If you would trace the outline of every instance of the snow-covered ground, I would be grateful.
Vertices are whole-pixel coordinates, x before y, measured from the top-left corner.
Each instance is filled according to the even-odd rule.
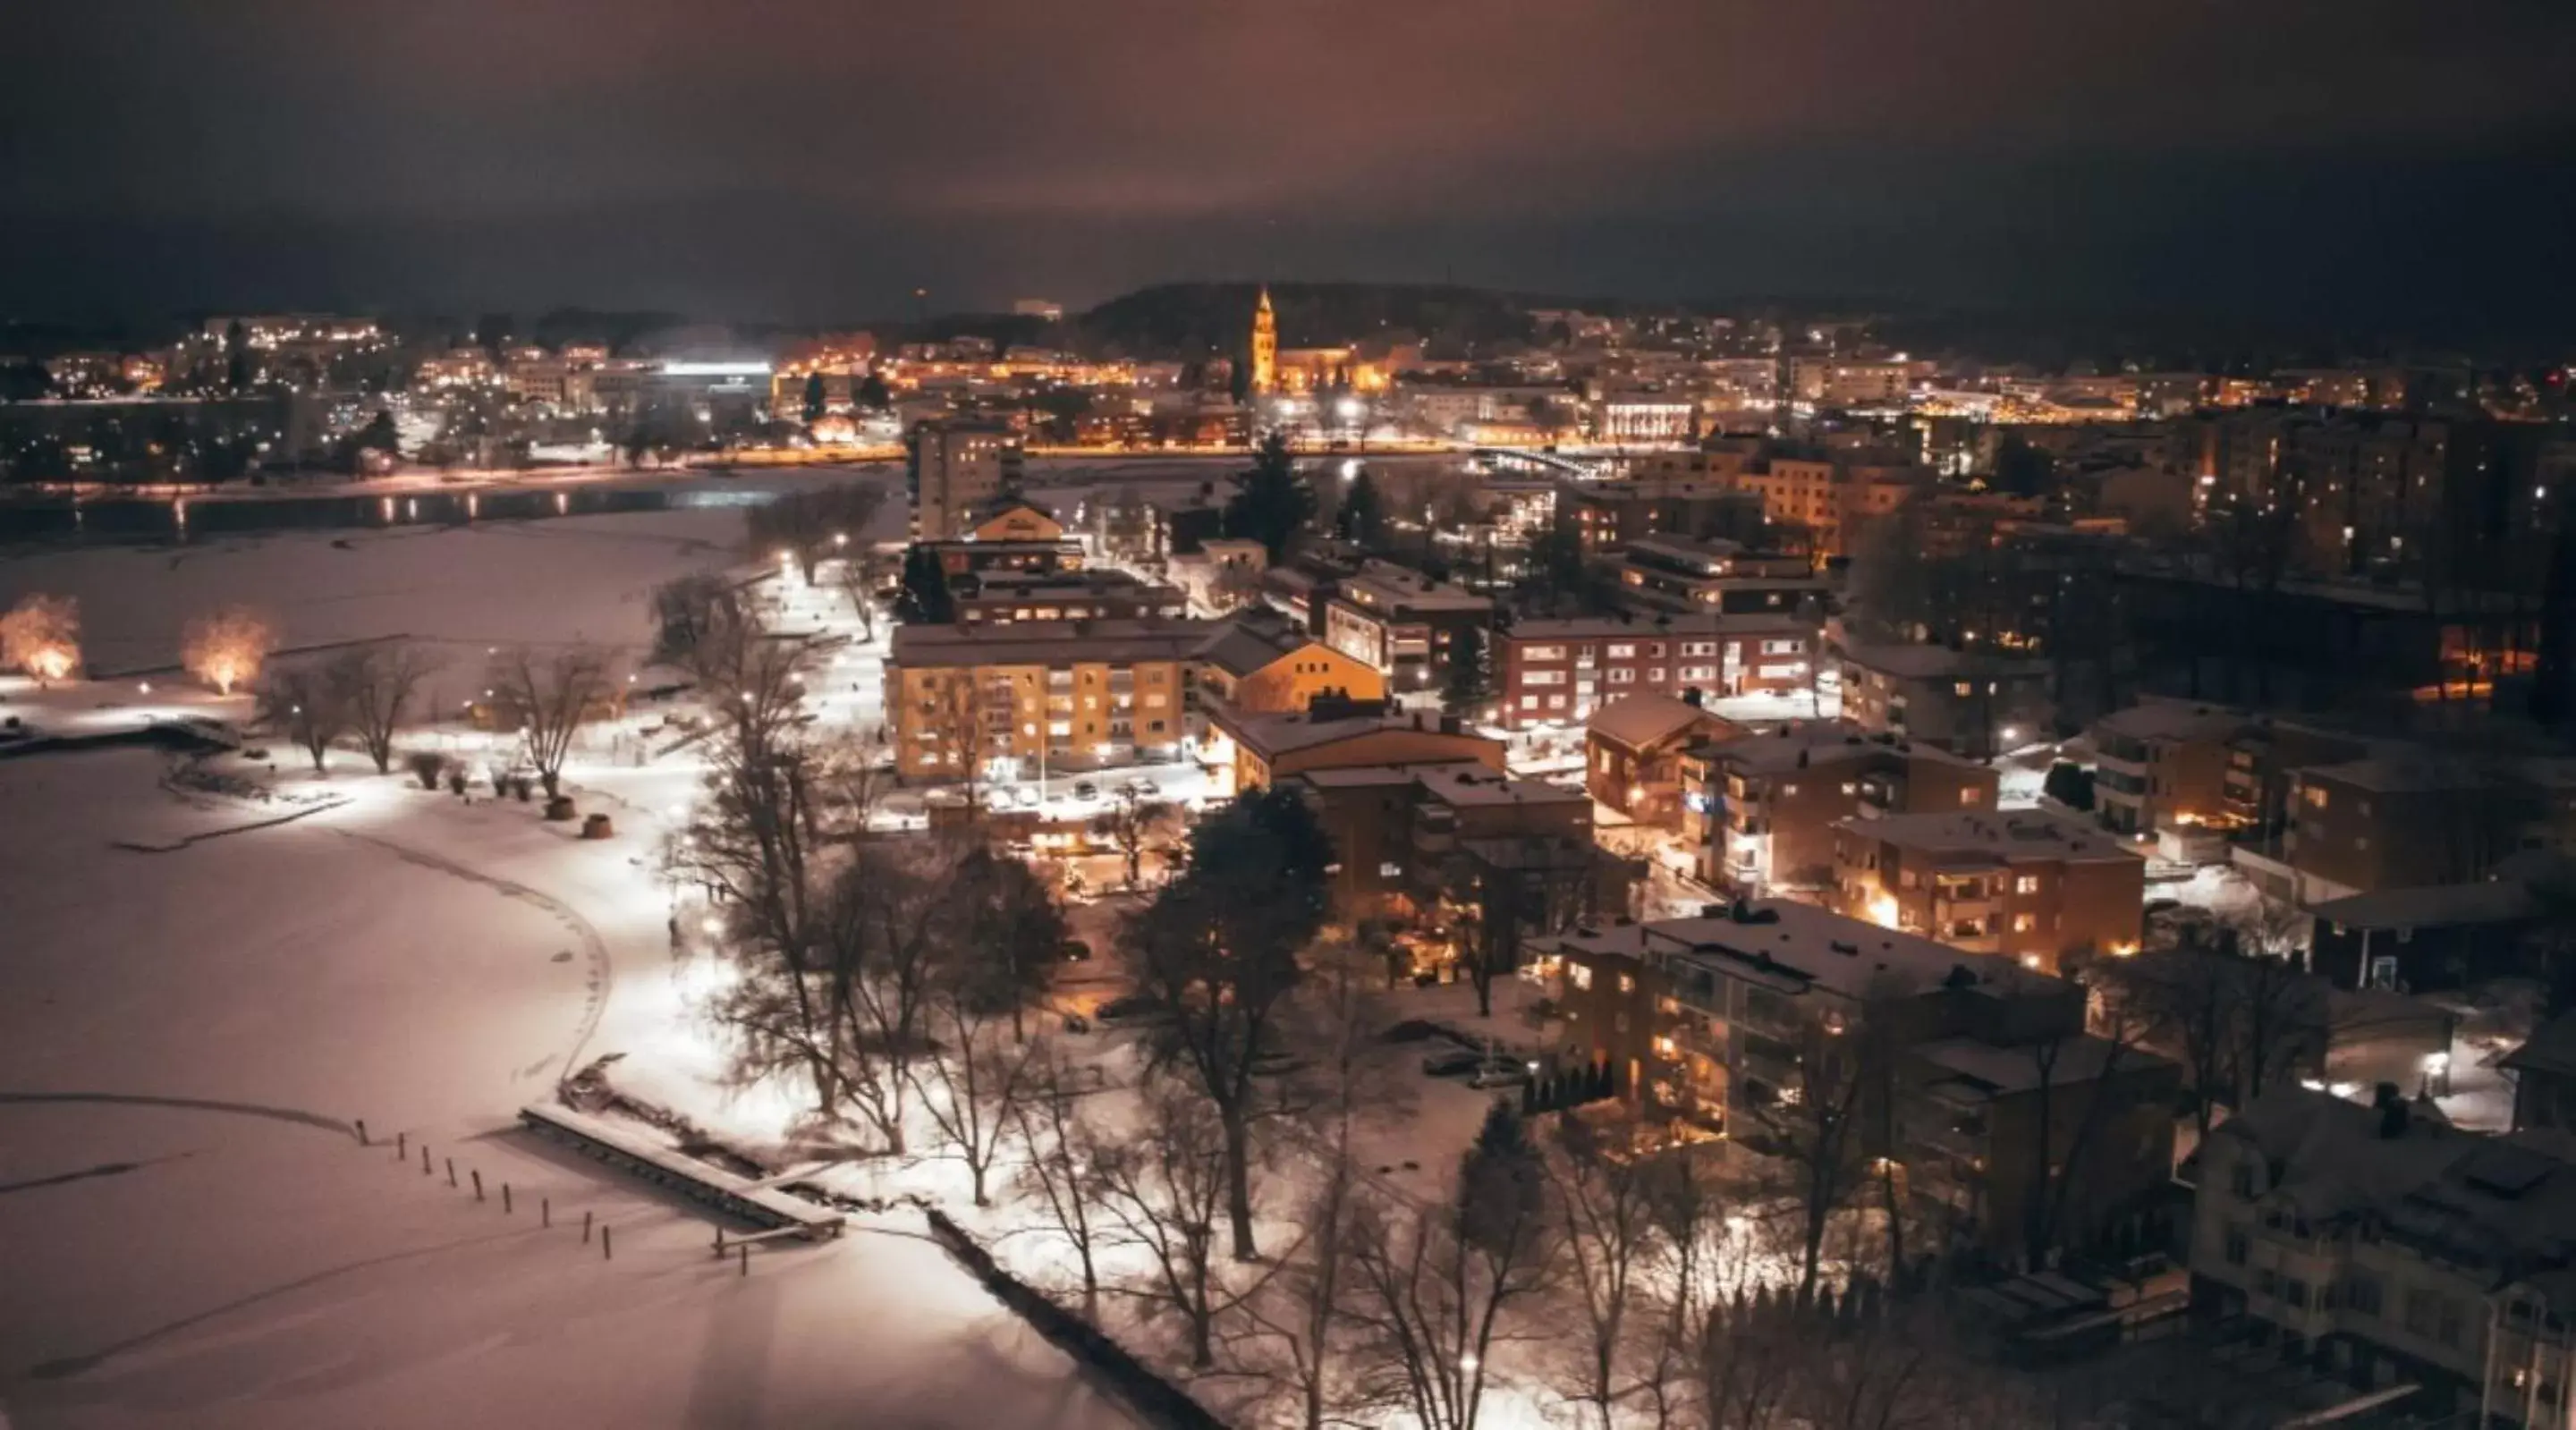
[[[707,1217],[515,1130],[515,1110],[604,1052],[698,1082],[707,1106],[757,1123],[768,1108],[711,1085],[712,1045],[693,1008],[711,964],[673,936],[655,848],[699,776],[687,762],[576,764],[578,799],[617,820],[616,837],[584,842],[526,805],[424,792],[344,758],[319,786],[345,797],[293,822],[244,830],[276,812],[172,796],[156,752],[122,749],[0,762],[0,1377],[0,1414],[11,1427],[895,1424],[1124,1426],[1130,1419],[923,1240],[912,1218],[862,1226],[836,1244],[757,1253],[748,1277],[710,1257]],[[165,660],[185,602],[259,601],[279,613],[295,643],[407,631],[462,643],[567,638],[641,642],[652,583],[726,562],[738,512],[711,523],[686,514],[563,520],[556,531],[456,530],[352,543],[288,538],[232,549],[61,552],[38,577],[9,568],[10,588],[73,589],[88,598],[93,645]],[[433,1174],[343,1130],[363,1118],[371,1138],[431,1147]],[[584,1213],[616,1233],[613,1262],[580,1240]],[[93,685],[57,703],[127,697]]]

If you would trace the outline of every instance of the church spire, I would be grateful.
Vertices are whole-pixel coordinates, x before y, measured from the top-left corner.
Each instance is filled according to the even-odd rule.
[[[1277,341],[1275,314],[1265,282],[1260,288],[1252,326],[1249,357],[1250,365],[1250,390],[1258,395],[1275,391],[1276,379]]]

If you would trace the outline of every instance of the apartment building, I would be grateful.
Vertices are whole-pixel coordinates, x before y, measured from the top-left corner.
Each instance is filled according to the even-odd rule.
[[[1521,620],[1494,633],[1490,657],[1497,700],[1496,719],[1506,730],[1581,723],[1606,702],[1631,693],[1681,694],[1694,688],[1713,698],[1754,693],[1791,694],[1810,689],[1815,634],[1811,624],[1794,616],[1708,614],[1693,616]]]
[[[2136,952],[2142,938],[2145,859],[2087,822],[2038,811],[1953,811],[1848,818],[1836,824],[1832,907],[1848,915],[1930,937],[1951,946],[2014,958],[2027,967],[2055,974],[2070,960]]]
[[[1190,732],[1190,672],[1197,653],[1214,633],[1211,622],[1141,619],[896,626],[885,675],[898,771],[908,778],[1022,777],[1175,757]]]
[[[2292,812],[2292,789],[2296,772],[2308,766],[2338,764],[2360,759],[2370,752],[2371,743],[2363,739],[2257,715],[2228,738],[2227,768],[2222,778],[2222,810],[2226,824],[2262,835],[2285,830]]]
[[[1709,476],[1640,476],[1626,480],[1565,484],[1557,499],[1557,519],[1569,525],[1586,555],[1608,554],[1647,537],[1662,535],[1693,539],[1724,539],[1759,546],[1767,531],[1762,500],[1740,488],[1736,478],[1713,474]]]
[[[1226,795],[1270,786],[1290,776],[1321,769],[1472,762],[1500,774],[1505,768],[1503,741],[1471,733],[1455,718],[1389,710],[1385,703],[1324,696],[1310,701],[1304,712],[1249,713],[1218,705],[1207,712],[1208,732],[1198,755],[1202,763],[1220,772],[1215,784]]]
[[[1986,759],[2047,735],[2054,723],[2049,664],[2043,661],[1920,645],[1851,645],[1845,648],[1842,660],[1843,714],[1867,731],[1937,744],[1972,758]]]
[[[2096,818],[2105,829],[2137,838],[2176,826],[2230,826],[2236,822],[2225,787],[2235,738],[2251,721],[2245,712],[2189,701],[2150,699],[2098,719],[2090,729],[2097,756],[2094,790]]]
[[[1757,895],[1779,888],[1822,888],[1834,882],[1836,825],[1858,816],[1996,809],[1998,778],[1994,770],[1931,746],[1866,735],[1858,726],[1842,721],[1802,721],[1754,738],[1686,750],[1681,757],[1682,832],[1703,883]]]
[[[1587,723],[1586,784],[1590,798],[1639,824],[1669,828],[1679,826],[1682,808],[1681,765],[1684,750],[1748,737],[1751,731],[1686,700],[1659,693],[1640,693],[1617,698],[1596,711]]]
[[[1304,711],[1317,696],[1338,696],[1360,701],[1380,701],[1386,694],[1385,679],[1377,670],[1323,643],[1285,616],[1268,608],[1255,608],[1225,621],[1198,656],[1198,689],[1208,703],[1248,715]]]
[[[1370,559],[1353,575],[1341,581],[1323,605],[1323,637],[1330,647],[1377,670],[1395,691],[1427,691],[1447,675],[1452,655],[1466,631],[1486,629],[1493,620],[1493,599],[1389,563]]]
[[[2383,1083],[2371,1106],[2299,1086],[2276,1086],[2214,1130],[2202,1149],[2189,1264],[2194,1312],[2208,1322],[2274,1348],[2281,1359],[2341,1377],[2360,1395],[2378,1393],[2411,1422],[2564,1429],[2576,1423],[2576,1173],[2567,1139],[2553,1132],[2490,1136],[2460,1131]]]
[[[2390,749],[2363,759],[2297,768],[2290,776],[2289,824],[2278,845],[2290,878],[2289,897],[2303,905],[2387,888],[2465,883],[2483,879],[2501,859],[2517,850],[2539,793],[2516,769],[2415,750]]]
[[[1740,489],[1759,495],[1768,523],[1806,531],[1813,550],[1820,555],[1850,555],[1864,521],[1893,514],[1927,484],[1928,474],[1920,467],[1888,457],[1867,457],[1861,454],[1838,453],[1813,456],[1773,455],[1763,471],[1747,473],[1734,479]]]
[[[1338,866],[1333,876],[1337,909],[1347,918],[1389,916],[1412,919],[1436,908],[1445,891],[1463,886],[1487,865],[1477,854],[1499,842],[1540,847],[1591,846],[1592,806],[1583,792],[1515,778],[1471,760],[1424,764],[1311,767],[1279,781],[1306,799],[1334,844]]]
[[[1188,614],[1187,595],[1175,586],[1146,582],[1119,568],[1091,568],[1062,571],[1027,571],[999,569],[961,574],[950,582],[956,621],[963,623],[1051,622],[1090,619],[1180,618]]]
[[[1799,903],[1772,900],[1709,907],[1700,918],[1594,925],[1528,945],[1555,983],[1564,1013],[1565,1056],[1612,1069],[1614,1086],[1676,1139],[1721,1134],[1754,1152],[1811,1136],[1818,1110],[1840,1110],[1866,1128],[1858,1156],[1887,1159],[1900,1193],[1957,1240],[1999,1249],[2023,1245],[2037,1198],[2062,1209],[2049,1240],[2079,1246],[2147,1206],[2170,1179],[2176,1066],[2085,1033],[2083,990],[1997,956],[1972,953]],[[2104,1135],[2076,1136],[2072,1128],[2088,1122]]]
[[[1643,612],[1695,613],[1713,610],[1728,614],[1790,614],[1823,610],[1833,588],[1805,556],[1752,550],[1722,538],[1696,539],[1671,536],[1649,536],[1628,543],[1616,572],[1621,604]]]
[[[1007,424],[981,419],[945,418],[921,422],[912,431],[907,480],[912,509],[911,534],[916,541],[940,541],[963,535],[972,526],[969,518],[1018,484],[1022,452],[1020,437]]]

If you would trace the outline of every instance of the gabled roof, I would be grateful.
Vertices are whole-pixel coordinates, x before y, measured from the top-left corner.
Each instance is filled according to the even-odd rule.
[[[1743,734],[1742,728],[1696,705],[1673,696],[1654,693],[1627,695],[1604,705],[1587,720],[1588,732],[1634,749],[1641,749],[1697,728],[1726,739]]]
[[[2564,1075],[2576,1075],[2576,1013],[2568,1013],[2555,1018],[2536,1029],[2525,1042],[2502,1059],[2499,1066],[2519,1071],[2535,1071]]]
[[[1263,612],[1239,616],[1225,623],[1198,654],[1201,660],[1239,678],[1257,672],[1281,659],[1323,643],[1274,613]]]

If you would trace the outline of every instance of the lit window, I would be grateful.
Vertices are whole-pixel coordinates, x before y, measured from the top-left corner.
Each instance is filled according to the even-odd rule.
[[[1578,990],[1588,991],[1591,986],[1591,971],[1588,965],[1572,963],[1567,966],[1567,977],[1570,984]]]
[[[2018,875],[2015,881],[2015,892],[2024,895],[2035,894],[2040,886],[2038,876],[2030,874]]]

